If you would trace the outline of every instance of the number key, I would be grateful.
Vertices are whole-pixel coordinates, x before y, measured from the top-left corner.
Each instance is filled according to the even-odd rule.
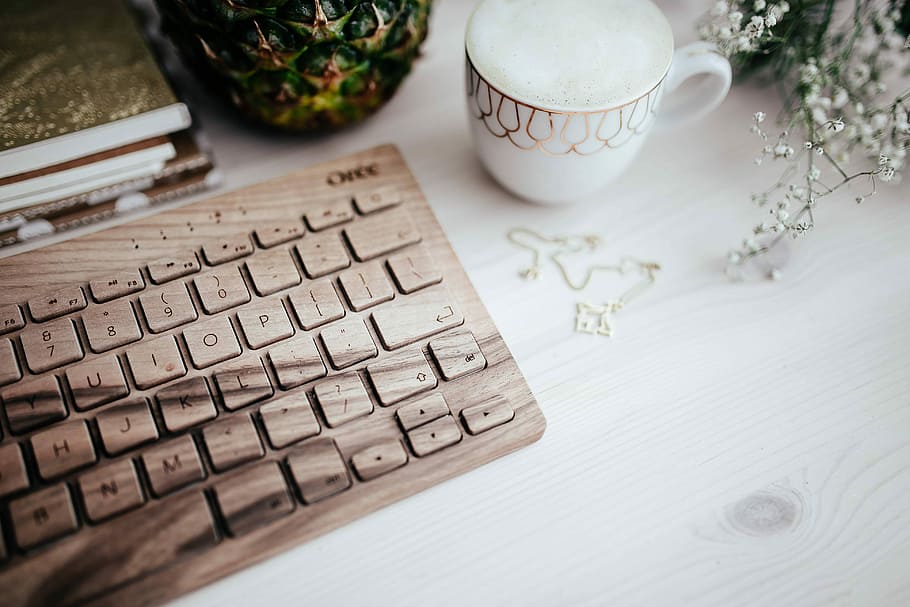
[[[181,283],[174,283],[154,292],[146,293],[140,296],[139,301],[151,332],[159,333],[195,320],[198,315],[185,285]]]
[[[83,315],[83,319],[90,348],[95,352],[103,352],[141,339],[141,332],[131,305],[128,301],[122,300],[103,306],[94,306]]]
[[[250,301],[251,297],[248,289],[238,268],[234,267],[214,272],[197,278],[193,281],[199,295],[204,311],[208,314],[214,314]]]
[[[21,338],[27,364],[33,373],[40,373],[79,360],[83,357],[83,352],[77,336],[73,322],[69,319],[60,319],[37,326],[31,326],[21,334]]]

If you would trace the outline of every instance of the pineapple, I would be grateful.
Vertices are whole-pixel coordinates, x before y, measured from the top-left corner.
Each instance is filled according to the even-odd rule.
[[[426,35],[431,0],[376,0],[369,2],[350,0],[156,0],[162,16],[162,26],[185,58],[217,90],[225,92],[239,109],[255,120],[286,129],[305,130],[325,130],[338,128],[365,118],[390,98],[408,73]]]

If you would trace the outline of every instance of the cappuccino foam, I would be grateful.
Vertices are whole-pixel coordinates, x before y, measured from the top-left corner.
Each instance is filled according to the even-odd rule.
[[[657,7],[647,0],[483,0],[472,16],[467,28],[466,45],[469,56],[479,73],[496,88],[524,102],[549,108],[589,109],[602,108],[626,102],[650,90],[664,76],[672,58],[673,38],[669,23]]]

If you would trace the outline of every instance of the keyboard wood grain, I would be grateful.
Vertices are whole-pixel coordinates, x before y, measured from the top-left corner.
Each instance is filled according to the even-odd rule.
[[[387,407],[375,407],[371,414],[332,429],[319,417],[320,433],[278,448],[264,440],[263,469],[280,464],[295,508],[263,526],[241,524],[244,533],[231,536],[211,490],[235,473],[216,474],[201,440],[202,425],[167,433],[154,395],[174,383],[211,376],[222,367],[194,368],[181,335],[192,323],[163,329],[152,338],[167,340],[174,367],[156,374],[138,369],[162,360],[141,360],[125,356],[150,340],[115,347],[101,355],[85,349],[85,364],[109,355],[119,357],[130,386],[129,399],[149,399],[162,435],[158,442],[116,453],[98,448],[99,463],[92,468],[71,472],[50,483],[36,479],[39,489],[64,482],[77,486],[82,475],[106,465],[132,461],[145,483],[150,462],[143,457],[179,440],[191,458],[187,485],[159,485],[145,504],[96,525],[87,522],[80,502],[75,500],[79,529],[26,552],[13,543],[15,533],[5,528],[1,545],[8,558],[0,562],[0,582],[5,606],[88,603],[93,605],[160,604],[326,533],[378,509],[530,444],[542,435],[546,423],[531,392],[463,270],[412,175],[394,146],[382,146],[261,184],[31,252],[0,260],[0,311],[23,309],[24,326],[11,321],[3,339],[12,339],[21,357],[20,335],[42,325],[29,316],[26,302],[53,292],[64,293],[139,267],[148,286],[143,291],[121,297],[140,312],[139,297],[159,291],[158,281],[185,285],[202,322],[209,313],[231,317],[264,302],[284,301],[299,332],[304,300],[314,305],[304,313],[307,324],[339,312],[321,307],[304,289],[312,280],[289,290],[239,303],[221,313],[204,304],[193,282],[202,282],[209,303],[219,299],[217,284],[210,290],[202,280],[241,267],[258,253],[226,261],[201,252],[203,243],[235,243],[238,234],[252,234],[258,226],[299,225],[308,211],[371,191],[389,192],[397,204],[389,208],[365,207],[371,214],[278,243],[269,243],[273,249],[289,250],[302,271],[307,267],[295,249],[310,238],[335,238],[352,258],[381,258],[414,250],[412,234],[419,234],[421,251],[427,250],[444,279],[413,294],[454,304],[462,331],[470,329],[487,361],[487,367],[464,380],[441,381],[434,392],[444,396],[456,421],[463,409],[503,393],[515,411],[514,420],[423,457],[410,456],[406,464],[367,481],[343,477],[350,485],[322,499],[305,500],[287,462],[304,463],[309,445],[330,439],[349,471],[353,456],[394,440],[408,447],[395,411],[424,395]],[[398,294],[394,300],[360,312],[347,309],[344,317],[361,320],[379,349],[379,355],[344,369],[364,374],[366,366],[388,355],[370,315],[413,295]],[[409,223],[403,237],[372,244],[367,238],[388,212],[407,213]],[[55,410],[40,418],[41,428],[30,426],[31,416],[11,434],[6,415],[0,415],[1,446],[26,441],[43,428],[53,427]],[[125,402],[126,398],[90,410],[60,409],[71,421],[84,421],[95,431],[95,417]],[[248,415],[261,425],[257,404],[230,411],[219,405],[218,420]],[[365,179],[341,183],[328,177],[368,165],[376,167]],[[27,381],[62,376],[61,368],[35,375],[23,365],[24,378],[0,389],[2,393]],[[336,275],[350,264],[330,271],[319,257],[319,274],[327,270],[322,285],[340,290]],[[333,371],[292,389],[303,393],[341,372]],[[276,387],[273,363],[264,353],[298,337],[258,350]],[[154,462],[161,477],[165,459],[173,467],[173,453],[162,451]],[[81,308],[57,316],[81,326]],[[20,492],[0,498],[0,508],[7,510],[11,501],[29,493]],[[360,253],[356,257],[344,230],[351,230]],[[144,335],[150,333],[143,312],[136,315]],[[323,496],[307,477],[307,496]],[[413,339],[414,348],[420,347],[427,356],[426,339]],[[193,267],[180,271],[178,257]],[[399,334],[410,327],[392,324]],[[429,335],[422,325],[415,332]],[[237,468],[238,477],[250,468]],[[367,229],[357,226],[369,218]]]

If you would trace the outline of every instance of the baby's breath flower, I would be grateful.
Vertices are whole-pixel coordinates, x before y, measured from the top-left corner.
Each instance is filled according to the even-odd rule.
[[[790,145],[785,142],[780,142],[773,148],[774,158],[784,158],[788,159],[792,158],[795,154],[794,149]]]
[[[827,124],[829,130],[833,131],[834,133],[838,133],[844,130],[845,126],[844,121],[840,118],[832,120]]]
[[[737,68],[754,67],[770,72],[775,83],[780,85],[790,109],[781,115],[782,132],[770,144],[765,112],[754,112],[749,130],[762,139],[760,155],[754,158],[755,165],[780,161],[787,166],[779,180],[766,191],[751,195],[754,203],[767,209],[772,220],[753,226],[753,237],[743,241],[741,248],[728,254],[729,265],[739,266],[774,247],[785,236],[796,238],[813,230],[819,200],[852,183],[868,182],[867,193],[854,196],[859,205],[875,192],[877,182],[898,182],[908,162],[907,152],[910,147],[910,88],[897,95],[890,93],[886,75],[910,73],[910,38],[898,33],[904,3],[855,1],[854,20],[821,23],[812,3],[798,3],[794,10],[787,1],[759,0],[726,0],[716,2],[698,31],[702,37],[715,43]],[[810,37],[792,33],[812,26],[819,30]],[[850,161],[857,162],[865,157],[867,167],[851,171]],[[781,273],[775,268],[768,276],[777,279]],[[754,236],[763,237],[760,246]]]

